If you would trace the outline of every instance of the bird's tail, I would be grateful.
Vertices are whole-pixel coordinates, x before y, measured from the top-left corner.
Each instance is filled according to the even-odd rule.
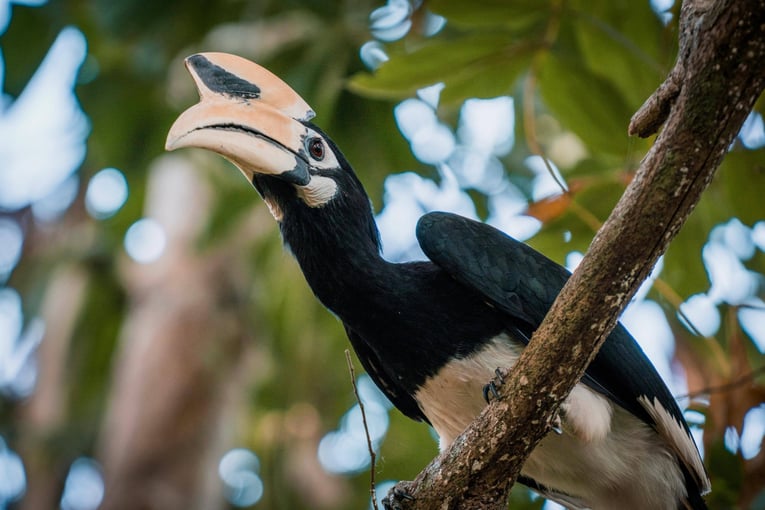
[[[701,491],[697,482],[688,471],[687,469],[683,469],[683,473],[685,478],[685,486],[687,490],[687,496],[680,504],[677,510],[708,510],[708,507],[704,499],[701,494]]]

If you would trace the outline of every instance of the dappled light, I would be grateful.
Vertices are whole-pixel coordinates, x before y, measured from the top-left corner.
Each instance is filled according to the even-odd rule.
[[[716,303],[725,303],[737,306],[755,294],[758,284],[758,276],[753,272],[747,269],[743,263],[745,259],[740,256],[741,246],[732,245],[728,242],[720,242],[710,237],[710,241],[703,247],[702,256],[711,284],[707,295]]]
[[[411,3],[407,0],[389,0],[386,6],[375,9],[370,15],[370,28],[373,36],[383,41],[394,41],[400,39],[407,34],[412,25],[411,16],[413,9]]]
[[[48,53],[20,95],[0,112],[0,159],[4,162],[0,168],[0,209],[17,209],[41,199],[52,192],[78,168],[85,156],[85,141],[89,131],[88,121],[72,91],[79,67],[85,58],[86,44],[83,33],[72,27],[62,30]]]
[[[535,218],[526,214],[528,203],[528,199],[519,188],[510,182],[505,182],[502,191],[488,195],[488,207],[489,213],[486,222],[519,240],[524,241],[533,237],[542,227],[542,222]]]
[[[499,158],[508,154],[514,145],[514,103],[511,97],[499,97],[487,100],[469,99],[462,105],[456,133],[437,117],[438,96],[444,84],[438,84],[418,91],[418,98],[407,99],[394,107],[394,114],[401,133],[410,142],[413,155],[423,163],[435,165],[442,181],[438,184],[412,173],[389,176],[385,184],[385,206],[377,218],[383,240],[384,254],[392,260],[404,260],[423,257],[414,236],[414,227],[419,216],[433,210],[451,211],[472,218],[477,217],[472,200],[463,190],[475,189],[487,195],[489,210],[488,223],[522,240],[530,238],[541,226],[537,220],[523,214],[529,201],[518,188],[505,178],[505,169]],[[551,186],[556,186],[560,194],[560,186],[533,156],[526,164],[539,174],[533,185],[534,194],[545,196]]]
[[[368,41],[361,46],[359,53],[360,58],[365,65],[371,70],[374,70],[389,59],[382,45],[377,41]]]
[[[512,149],[514,142],[514,122],[515,115],[514,102],[511,97],[504,96],[491,99],[468,99],[460,109],[460,117],[457,132],[462,144],[478,152],[491,154],[499,157],[507,155]]]
[[[75,460],[71,465],[65,481],[61,502],[61,510],[96,510],[102,501],[104,492],[104,484],[100,466],[91,459],[82,457]]]
[[[438,167],[441,178],[440,183],[424,178],[413,172],[393,175],[385,179],[385,206],[377,217],[377,221],[382,237],[384,255],[391,260],[407,260],[424,258],[415,236],[415,228],[418,218],[426,212],[436,210],[455,212],[467,217],[476,218],[475,206],[467,193],[460,189],[454,176],[447,165]]]
[[[146,264],[154,262],[160,258],[165,250],[167,240],[165,232],[162,226],[155,220],[151,218],[142,218],[131,225],[125,233],[124,245],[127,253],[132,259],[141,264]]]
[[[34,318],[25,322],[23,313],[21,296],[11,287],[0,288],[0,392],[13,399],[19,399],[27,397],[33,392],[37,378],[38,372],[35,351],[42,339],[44,331],[44,322],[38,318]]]
[[[85,197],[85,204],[88,211],[95,219],[105,219],[114,215],[124,204],[128,197],[128,186],[124,174],[115,168],[107,168],[101,170],[92,177],[88,185]]]
[[[10,504],[19,500],[25,492],[26,488],[26,478],[23,463],[21,459],[17,453],[9,449],[4,439],[0,436],[0,508],[7,508]]]
[[[70,207],[74,202],[79,191],[79,179],[77,175],[71,175],[46,195],[37,200],[31,204],[31,209],[35,219],[43,223],[50,223],[54,222],[62,216]]]
[[[263,495],[264,485],[258,474],[260,470],[260,462],[257,456],[250,450],[243,448],[237,448],[229,451],[222,457],[218,466],[218,473],[225,486],[225,496],[230,503],[237,507],[249,507],[259,502]]]
[[[718,332],[721,322],[721,318],[715,302],[706,293],[692,295],[680,305],[678,315],[682,323],[692,331],[704,336],[713,336]]]
[[[742,456],[748,460],[755,458],[761,450],[762,446],[762,440],[765,435],[765,404],[761,404],[760,406],[752,408],[746,413],[743,424],[743,427],[740,439],[740,448]]]
[[[17,222],[10,218],[4,218],[0,217],[0,282],[6,281],[15,267],[21,256],[24,239],[23,231]]]
[[[412,15],[415,7],[420,7],[420,3],[407,0],[388,0],[387,4],[372,11],[369,17],[369,26],[371,34],[380,41],[391,42],[402,38],[412,29]],[[420,27],[421,33],[427,37],[435,35],[443,28],[447,21],[446,18],[425,10],[424,19]]]
[[[37,6],[45,4],[48,0],[2,0],[0,3],[0,36],[7,29],[11,16],[12,5],[14,4],[32,6]],[[1,71],[0,76],[2,76]]]
[[[765,123],[761,114],[757,112],[751,112],[741,129],[739,137],[743,145],[747,148],[752,150],[762,148],[765,144]]]
[[[737,314],[742,328],[749,336],[755,344],[761,354],[765,354],[765,301],[758,298],[751,298],[743,303],[739,309]]]
[[[338,474],[352,474],[357,473],[368,468],[370,463],[369,446],[378,451],[387,433],[389,424],[389,415],[392,405],[366,374],[357,379],[359,397],[364,406],[364,411],[367,424],[366,430],[363,421],[361,407],[356,403],[341,419],[339,428],[330,432],[322,438],[319,444],[317,453],[319,461],[324,469],[331,473]]]
[[[679,308],[681,321],[693,332],[705,336],[713,336],[718,332],[722,321],[718,306],[725,304],[740,306],[738,316],[742,327],[758,346],[761,352],[765,352],[765,333],[762,326],[765,322],[765,302],[756,296],[761,283],[762,275],[747,268],[744,263],[753,258],[757,249],[764,251],[758,241],[759,222],[752,228],[745,225],[736,217],[724,224],[715,226],[710,232],[708,240],[702,251],[702,258],[710,283],[709,288],[706,292],[690,296]]]
[[[661,20],[663,24],[667,25],[673,18],[673,14],[671,10],[675,3],[675,0],[650,0],[650,4],[653,9]]]

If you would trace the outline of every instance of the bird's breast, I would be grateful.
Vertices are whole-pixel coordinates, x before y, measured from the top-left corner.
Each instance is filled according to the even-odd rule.
[[[439,444],[442,451],[466,428],[481,411],[486,404],[483,398],[483,387],[490,382],[497,368],[511,368],[516,363],[523,347],[505,334],[497,336],[476,352],[464,357],[454,358],[449,361],[422,384],[415,393],[415,399],[439,436]]]
[[[550,432],[531,454],[522,471],[524,475],[553,490],[548,496],[557,501],[587,502],[580,505],[595,509],[615,508],[616,503],[624,509],[653,508],[660,509],[669,508],[666,502],[677,501],[682,489],[682,477],[667,447],[652,428],[580,382],[561,406],[562,434]],[[486,406],[483,396],[483,387],[491,381],[497,368],[512,369],[524,347],[503,333],[497,336],[470,355],[451,359],[415,391],[415,399],[439,436],[439,446],[443,452]]]

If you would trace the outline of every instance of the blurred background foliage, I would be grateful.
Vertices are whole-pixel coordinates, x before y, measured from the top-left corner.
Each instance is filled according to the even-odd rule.
[[[225,51],[256,60],[291,84],[317,112],[317,121],[345,152],[372,197],[392,259],[413,255],[411,226],[420,212],[449,207],[506,229],[564,265],[573,266],[629,182],[652,141],[626,137],[628,119],[669,72],[676,52],[678,6],[670,2],[527,0],[272,1],[0,0],[0,16],[13,15],[0,37],[4,70],[0,69],[0,386],[0,505],[21,508],[365,508],[369,506],[368,456],[344,353],[348,345],[340,325],[311,295],[295,263],[282,249],[277,228],[253,190],[221,159],[198,150],[166,156],[163,149],[166,132],[177,114],[197,100],[182,58],[198,51]],[[713,480],[712,508],[765,508],[765,455],[761,450],[765,420],[762,353],[765,348],[763,276],[765,269],[765,155],[761,100],[694,214],[670,248],[656,279],[625,320],[665,375],[689,416]],[[376,475],[382,493],[388,480],[411,479],[438,451],[430,430],[391,411],[362,375],[357,382],[371,418],[371,435],[379,453]],[[75,101],[44,80],[42,61],[66,42],[68,50],[52,59],[76,70]],[[541,508],[545,503],[519,487],[513,493],[512,508]],[[87,153],[64,157],[82,144]],[[465,102],[500,97],[500,102]]]

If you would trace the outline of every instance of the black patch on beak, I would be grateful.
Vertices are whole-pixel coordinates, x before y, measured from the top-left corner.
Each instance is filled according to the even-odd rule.
[[[286,182],[301,186],[307,185],[311,179],[307,164],[299,156],[297,159],[297,163],[294,169],[283,173],[278,176],[278,178]]]
[[[192,66],[197,74],[207,87],[212,91],[230,96],[248,99],[260,99],[261,91],[258,86],[239,77],[214,64],[202,55],[193,55],[187,59],[190,66]]]

